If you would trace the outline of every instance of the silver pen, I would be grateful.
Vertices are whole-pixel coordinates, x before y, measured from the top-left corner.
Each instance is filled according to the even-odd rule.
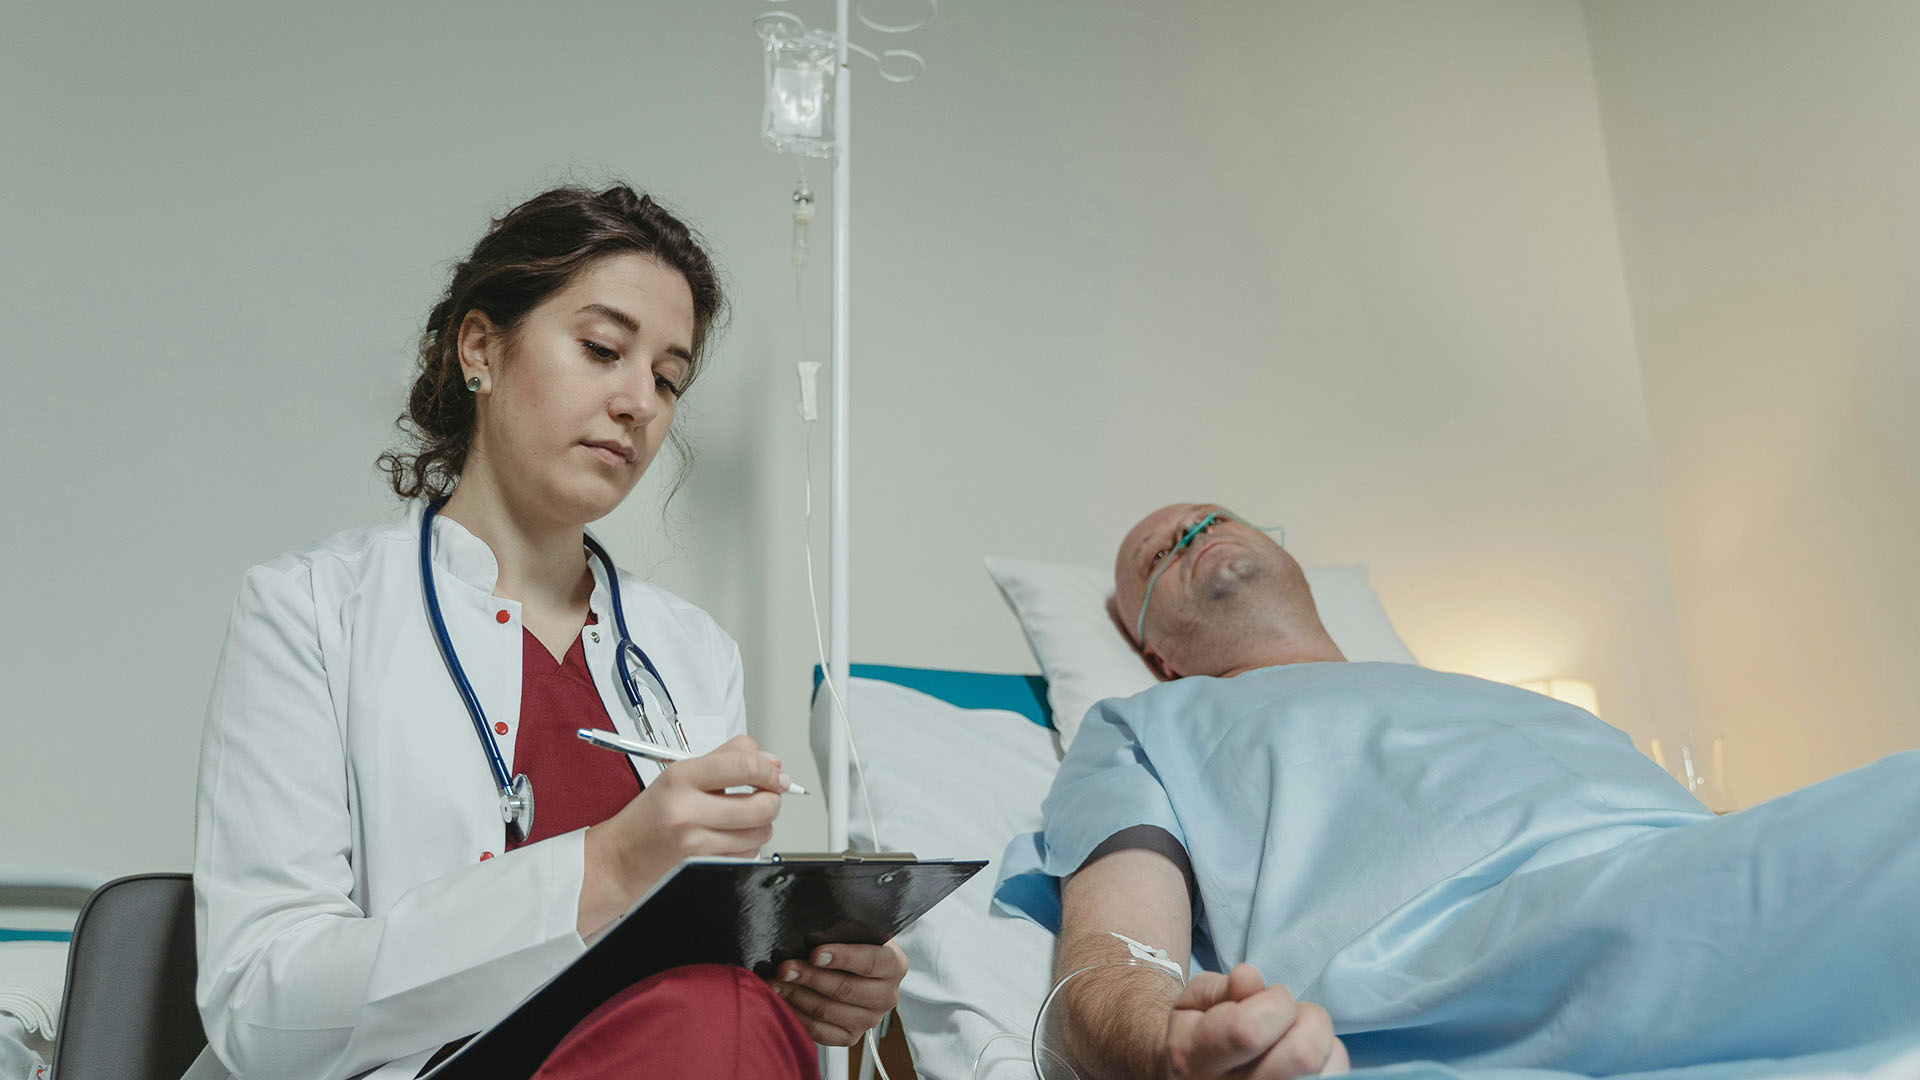
[[[642,757],[664,764],[685,761],[697,756],[687,752],[676,750],[628,738],[615,732],[592,728],[580,728],[576,733],[578,738],[594,746]],[[809,793],[800,785],[790,780],[785,794],[804,795]]]

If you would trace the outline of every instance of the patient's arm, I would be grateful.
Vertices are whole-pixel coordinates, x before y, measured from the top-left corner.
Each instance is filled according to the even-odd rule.
[[[1188,961],[1193,916],[1184,872],[1165,854],[1133,847],[1094,858],[1062,884],[1063,916],[1055,963],[1055,980],[1089,965],[1124,961],[1130,956],[1127,946],[1109,934],[1115,932],[1164,950],[1184,972]],[[1117,967],[1088,972],[1068,985],[1059,1004],[1067,1006],[1067,1053],[1082,1074],[1121,1078],[1168,1077],[1166,1038],[1169,1018],[1181,987],[1154,971],[1137,967]]]
[[[1105,968],[1084,973],[1062,992],[1067,1015],[1065,1052],[1079,1071],[1105,1077],[1195,1080],[1230,1075],[1272,1080],[1346,1071],[1348,1061],[1324,1008],[1295,1001],[1284,986],[1268,986],[1252,965],[1240,964],[1228,975],[1201,973],[1184,990],[1154,972],[1137,967]],[[1162,948],[1185,971],[1189,955],[1192,914],[1185,871],[1164,853],[1133,847],[1093,858],[1063,884],[1063,921],[1056,957],[1056,979],[1088,966],[1127,959],[1129,950],[1110,931]]]

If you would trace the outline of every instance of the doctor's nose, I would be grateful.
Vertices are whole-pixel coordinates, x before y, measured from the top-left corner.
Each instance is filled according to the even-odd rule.
[[[624,387],[608,401],[608,411],[613,418],[629,426],[644,425],[650,423],[661,414],[664,403],[663,392],[653,383],[653,377],[649,372],[644,381]]]

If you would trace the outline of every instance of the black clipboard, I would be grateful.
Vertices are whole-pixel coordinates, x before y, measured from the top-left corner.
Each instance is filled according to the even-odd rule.
[[[983,868],[986,861],[925,861],[881,852],[841,855],[775,856],[772,860],[692,859],[680,864],[584,954],[519,1005],[509,1016],[475,1037],[426,1076],[439,1080],[526,1080],[574,1026],[615,994],[651,975],[688,964],[715,963],[741,966],[766,977],[784,960],[806,957],[818,944],[880,944],[893,937]]]

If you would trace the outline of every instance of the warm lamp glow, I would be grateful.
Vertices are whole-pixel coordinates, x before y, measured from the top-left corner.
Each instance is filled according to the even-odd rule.
[[[1591,683],[1580,679],[1563,677],[1514,683],[1518,687],[1548,696],[1577,707],[1598,716],[1597,692]]]
[[[1729,812],[1734,806],[1726,785],[1727,751],[1724,737],[1715,737],[1702,744],[1694,732],[1688,731],[1681,740],[1664,740],[1657,736],[1647,739],[1645,752],[1659,767],[1680,781],[1687,790],[1716,812]],[[1598,716],[1597,692],[1591,683],[1581,679],[1560,677],[1516,682],[1512,685],[1576,706]]]

